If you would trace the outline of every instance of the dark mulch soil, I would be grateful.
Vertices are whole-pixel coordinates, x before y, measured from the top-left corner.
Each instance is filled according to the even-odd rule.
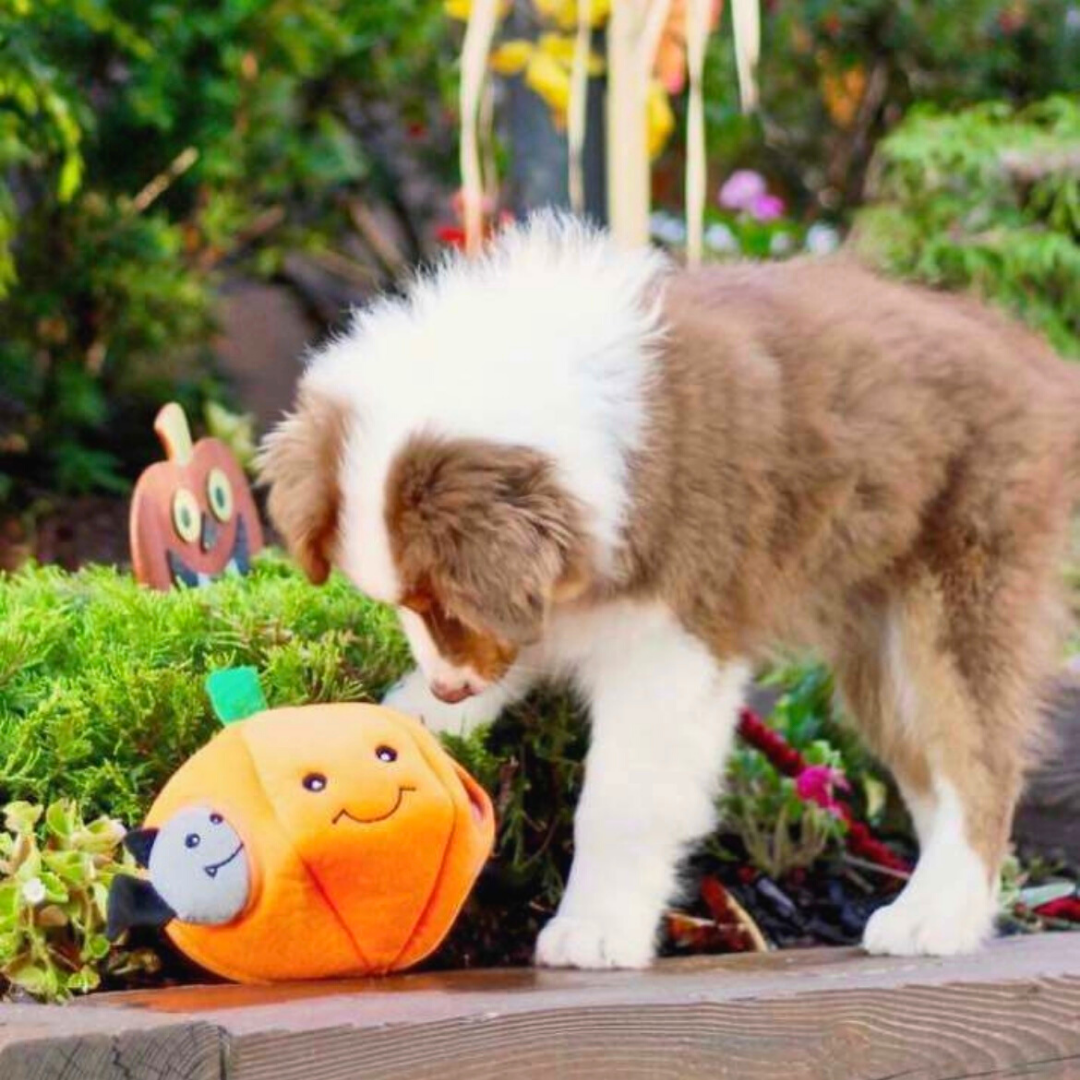
[[[44,564],[56,564],[70,571],[89,563],[125,565],[130,562],[128,531],[128,499],[124,497],[84,496],[71,498],[53,497],[30,513],[0,519],[0,570],[13,570],[30,558]]]
[[[809,870],[796,870],[778,882],[749,868],[734,838],[725,838],[709,852],[697,856],[688,867],[686,901],[665,920],[661,953],[670,956],[751,951],[756,945],[727,898],[734,897],[770,948],[802,948],[825,945],[854,945],[860,941],[866,921],[877,908],[891,901],[903,883],[901,879],[837,860],[823,860]],[[536,935],[554,912],[535,903],[528,892],[516,893],[494,863],[481,879],[461,918],[438,954],[424,965],[429,969],[526,965],[531,962]]]

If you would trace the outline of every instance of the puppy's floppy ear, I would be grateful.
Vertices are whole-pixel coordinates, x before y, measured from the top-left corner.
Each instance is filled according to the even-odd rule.
[[[500,445],[476,440],[441,440],[417,437],[402,451],[388,480],[387,524],[405,580],[428,580],[444,606],[465,622],[498,635],[506,643],[522,646],[539,638],[550,603],[581,587],[587,569],[579,505],[558,481],[552,460],[530,448]]]
[[[300,389],[295,411],[287,416],[263,441],[257,463],[260,480],[269,486],[268,514],[292,555],[313,583],[322,583],[329,576],[334,546],[337,536],[340,501],[339,474],[346,431],[346,412],[344,406],[310,390]]]

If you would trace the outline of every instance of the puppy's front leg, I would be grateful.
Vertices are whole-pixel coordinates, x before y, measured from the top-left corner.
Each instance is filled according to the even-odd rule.
[[[580,673],[592,703],[592,737],[583,790],[575,820],[575,857],[566,891],[557,913],[538,938],[537,962],[543,965],[589,968],[635,968],[647,966],[653,957],[660,915],[675,893],[678,865],[690,845],[713,827],[716,786],[733,734],[750,668],[742,661],[719,665],[703,644],[684,630],[666,610],[648,609],[620,622],[588,658]]]

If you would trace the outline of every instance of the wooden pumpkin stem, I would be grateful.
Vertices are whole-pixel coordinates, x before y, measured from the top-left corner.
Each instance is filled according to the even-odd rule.
[[[193,445],[189,426],[183,409],[176,402],[170,402],[161,408],[155,420],[154,429],[163,445],[168,459],[182,466],[189,464],[193,457]]]

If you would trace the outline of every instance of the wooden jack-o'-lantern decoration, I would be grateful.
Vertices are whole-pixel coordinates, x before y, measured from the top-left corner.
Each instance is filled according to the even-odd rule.
[[[140,476],[133,495],[130,520],[130,537],[134,575],[139,582],[164,591],[176,584],[200,587],[226,572],[247,573],[252,555],[263,547],[262,528],[250,488],[240,467],[224,443],[210,437],[193,444],[185,414],[177,403],[169,403],[160,410],[153,426],[164,447],[167,459],[149,466]]]

